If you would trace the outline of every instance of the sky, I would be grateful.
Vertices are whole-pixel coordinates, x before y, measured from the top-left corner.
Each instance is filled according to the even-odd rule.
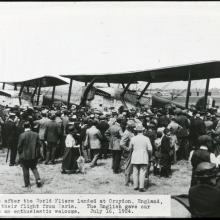
[[[63,2],[0,2],[0,76],[3,81],[20,80],[47,74],[68,74],[113,73],[148,69],[214,60],[220,60],[220,2]],[[177,82],[166,84],[156,84],[150,87],[182,88],[186,88],[187,82]],[[205,81],[201,80],[192,83],[192,88],[205,88]],[[210,88],[220,88],[220,79],[211,79]]]

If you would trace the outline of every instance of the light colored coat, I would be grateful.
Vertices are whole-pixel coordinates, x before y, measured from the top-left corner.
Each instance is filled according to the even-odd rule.
[[[133,149],[131,161],[131,164],[148,164],[149,162],[149,158],[148,151],[152,151],[152,146],[149,138],[140,133],[140,134],[131,138],[129,149]]]
[[[39,124],[39,138],[40,140],[44,140],[45,132],[47,124],[47,123],[51,120],[45,117],[43,117],[43,118],[34,122],[34,124]]]
[[[67,130],[66,129],[69,122],[69,117],[64,115],[61,119],[62,119],[63,126],[64,130],[64,135],[67,135]]]
[[[126,129],[123,134],[121,139],[120,144],[121,148],[125,149],[129,147],[129,144],[131,139],[134,135],[132,132]]]
[[[86,130],[86,139],[85,143],[86,141],[89,145],[91,150],[92,149],[101,149],[101,142],[102,136],[100,131],[94,126],[92,126],[92,127]]]
[[[109,127],[109,128],[105,133],[105,134],[109,141],[109,149],[114,150],[121,150],[120,141],[123,134],[123,132],[120,126],[121,125],[116,122],[114,124]]]

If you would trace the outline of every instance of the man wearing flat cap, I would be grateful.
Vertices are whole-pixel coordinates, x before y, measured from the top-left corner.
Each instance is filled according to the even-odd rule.
[[[37,161],[40,155],[40,143],[38,134],[35,132],[31,131],[31,126],[29,122],[25,122],[24,125],[25,130],[19,137],[18,148],[19,158],[23,172],[25,187],[30,187],[29,169],[31,169],[35,177],[37,187],[41,187],[41,181],[37,168]]]
[[[217,174],[216,165],[212,163],[207,162],[203,162],[199,164],[198,165],[195,170],[195,176],[197,179],[198,184],[197,185],[190,188],[189,193],[189,203],[192,216],[193,217],[205,217],[203,218],[210,217],[220,217],[220,210],[219,206],[220,202],[220,190],[216,183],[217,179]]]
[[[206,135],[201,135],[198,140],[200,147],[200,148],[196,150],[192,150],[190,153],[189,160],[191,162],[192,168],[192,173],[191,186],[193,186],[197,184],[197,182],[195,176],[195,170],[199,163],[204,162],[210,162],[216,164],[216,166],[218,166],[216,158],[214,154],[210,152],[210,148],[211,142],[212,140],[210,136]]]
[[[51,114],[51,120],[48,122],[47,122],[44,135],[44,138],[46,142],[46,159],[45,164],[47,165],[50,161],[50,163],[55,164],[55,154],[58,142],[60,140],[61,132],[60,125],[55,121],[56,117],[56,116],[54,113],[52,116]]]

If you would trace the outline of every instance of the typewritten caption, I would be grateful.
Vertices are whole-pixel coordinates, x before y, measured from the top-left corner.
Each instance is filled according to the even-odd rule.
[[[109,216],[128,217],[137,216],[135,217],[158,216],[169,217],[171,214],[171,203],[169,195],[136,195],[100,194],[0,194],[0,217],[7,217],[28,217],[32,216],[37,217],[78,217],[83,216],[104,217]]]

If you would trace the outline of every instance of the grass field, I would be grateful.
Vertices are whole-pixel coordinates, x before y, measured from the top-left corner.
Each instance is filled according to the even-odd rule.
[[[15,166],[11,167],[5,162],[6,154],[6,149],[4,152],[0,149],[0,193],[9,193],[11,194],[16,193],[20,194],[21,193],[27,194],[32,193],[36,194],[40,193],[47,194],[63,194],[86,193],[111,194],[141,194],[138,192],[134,191],[132,186],[124,186],[124,173],[117,174],[113,174],[111,167],[111,159],[103,159],[98,161],[98,166],[90,169],[89,164],[86,164],[86,174],[61,174],[60,170],[61,166],[61,160],[58,160],[55,165],[49,165],[39,164],[38,168],[43,184],[42,188],[38,188],[36,187],[34,178],[31,172],[31,188],[29,189],[23,188],[23,176],[21,166]],[[149,186],[147,190],[144,194],[167,194],[172,195],[183,194],[187,194],[189,189],[191,174],[191,169],[190,164],[186,161],[179,161],[178,163],[172,166],[172,178],[160,178],[150,173]],[[174,216],[183,217],[189,213],[183,207],[176,202],[172,200],[172,211]]]

